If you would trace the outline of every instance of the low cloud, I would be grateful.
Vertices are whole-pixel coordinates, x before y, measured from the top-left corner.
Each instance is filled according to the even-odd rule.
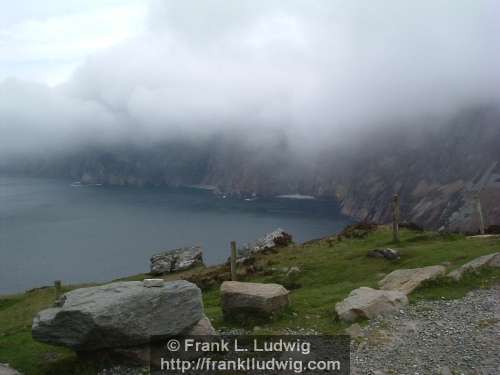
[[[312,150],[319,146],[347,142],[361,132],[390,124],[411,126],[435,123],[464,107],[500,102],[500,14],[496,0],[425,0],[411,3],[392,0],[377,4],[365,1],[340,0],[238,1],[207,0],[159,1],[150,1],[147,30],[139,36],[92,54],[74,72],[68,81],[56,87],[10,78],[0,83],[0,149],[5,154],[49,150],[61,150],[90,142],[123,142],[133,140],[165,140],[180,137],[200,138],[220,132],[234,132],[262,138],[267,134],[286,134],[297,149]]]

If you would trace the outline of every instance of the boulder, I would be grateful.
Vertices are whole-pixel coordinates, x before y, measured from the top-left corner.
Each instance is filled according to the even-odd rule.
[[[378,249],[370,250],[367,254],[368,257],[380,258],[384,258],[390,260],[396,260],[400,259],[400,255],[398,251],[390,248],[385,248],[383,249]]]
[[[201,247],[196,246],[194,247],[188,247],[165,251],[161,253],[152,256],[150,260],[150,273],[153,275],[158,275],[185,270],[195,266],[204,264],[202,258],[203,252]]]
[[[449,273],[447,276],[457,281],[461,279],[465,273],[470,272],[476,272],[481,269],[490,267],[494,267],[496,268],[500,267],[500,252],[497,252],[479,257],[463,265],[457,269]]]
[[[226,281],[221,286],[221,301],[223,313],[226,318],[243,314],[252,316],[256,314],[262,316],[269,316],[281,312],[289,305],[288,290],[281,285],[276,284],[251,283],[231,281]]]
[[[341,302],[336,304],[335,309],[340,319],[349,322],[355,321],[361,318],[366,318],[370,319],[380,315],[384,315],[396,312],[404,305],[408,304],[408,299],[404,293],[397,291],[378,290],[367,287],[361,287],[352,291],[347,298]]]
[[[409,294],[418,287],[425,281],[434,279],[445,275],[446,271],[446,267],[439,265],[412,269],[402,269],[396,270],[390,273],[381,280],[379,282],[379,287],[384,290],[394,290],[403,292],[407,295]]]
[[[113,283],[101,286],[77,289],[62,295],[55,307],[44,310],[37,314],[33,321],[32,335],[35,340],[49,344],[65,346],[78,351],[94,351],[105,348],[130,347],[148,344],[152,336],[163,336],[179,334],[192,327],[204,318],[201,291],[195,284],[183,281],[166,282],[162,287],[145,288],[142,282],[136,281]]]
[[[0,375],[20,375],[22,374],[12,368],[7,364],[4,364],[0,363]]]
[[[247,258],[253,254],[266,250],[271,249],[278,247],[284,247],[289,246],[292,242],[292,236],[280,228],[279,228],[269,233],[263,237],[259,239],[252,245],[247,245],[242,248],[238,249],[238,253],[239,257]]]
[[[253,249],[253,252],[258,252],[263,250],[270,249],[277,247],[286,247],[292,243],[292,236],[280,228],[278,228],[272,232],[267,234],[262,238],[257,241]]]

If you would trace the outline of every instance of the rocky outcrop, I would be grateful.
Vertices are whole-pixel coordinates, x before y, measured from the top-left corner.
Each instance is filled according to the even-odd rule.
[[[284,310],[289,304],[288,290],[281,285],[277,284],[247,283],[245,282],[227,281],[221,285],[221,300],[222,310],[225,318],[233,318],[244,315],[249,316],[254,316],[256,315],[264,317],[278,313]]]
[[[286,247],[292,243],[292,236],[280,228],[279,228],[267,234],[262,238],[258,240],[252,250],[253,252],[257,252],[277,247]]]
[[[384,315],[396,312],[404,305],[408,304],[408,300],[404,292],[394,291],[378,290],[367,287],[361,287],[352,291],[347,298],[341,302],[336,304],[335,310],[341,320],[352,322],[364,318],[370,319],[380,315]]]
[[[285,247],[290,245],[293,241],[292,235],[279,228],[265,235],[265,236],[255,241],[255,243],[250,245],[246,245],[245,247],[238,249],[238,254],[240,258],[240,263],[245,261],[254,254],[267,250],[279,247]]]
[[[152,336],[176,335],[188,330],[204,319],[203,306],[200,289],[186,281],[169,282],[160,287],[145,288],[142,282],[130,281],[132,282],[118,282],[96,287],[76,289],[63,295],[58,301],[57,306],[39,312],[33,320],[32,335],[35,340],[49,344],[65,346],[81,352],[110,348],[131,347],[148,344]]]
[[[457,269],[449,273],[447,276],[457,281],[461,280],[464,274],[470,272],[476,272],[482,269],[491,267],[492,268],[500,268],[500,252],[490,254],[479,257],[463,265]]]
[[[188,247],[165,251],[161,253],[152,256],[150,260],[150,273],[153,275],[160,275],[185,270],[195,266],[203,264],[203,252],[201,247],[197,246],[193,247]]]
[[[379,281],[380,288],[384,290],[394,290],[402,292],[407,295],[420,286],[425,281],[432,280],[445,275],[446,271],[445,266],[438,265],[412,269],[400,269],[392,272]]]

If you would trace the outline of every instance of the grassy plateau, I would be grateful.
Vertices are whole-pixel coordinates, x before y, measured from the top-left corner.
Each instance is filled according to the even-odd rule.
[[[336,318],[334,310],[335,304],[345,298],[350,291],[361,286],[377,287],[377,282],[386,274],[396,269],[411,268],[442,264],[451,270],[479,256],[500,251],[500,238],[469,239],[462,235],[412,231],[407,229],[401,230],[401,243],[393,244],[390,229],[381,225],[375,230],[350,238],[334,236],[300,245],[294,245],[257,256],[256,268],[262,271],[240,277],[242,281],[263,282],[281,282],[286,269],[293,266],[299,267],[301,271],[297,281],[300,286],[290,293],[291,308],[280,316],[268,322],[245,321],[237,324],[225,322],[222,317],[218,285],[203,291],[206,314],[216,328],[244,328],[261,333],[281,333],[285,329],[311,329],[322,333],[333,334],[342,332],[347,326]],[[80,361],[72,351],[66,349],[38,343],[31,338],[32,319],[37,312],[52,305],[55,299],[54,288],[40,288],[22,294],[0,297],[0,362],[7,363],[27,375],[70,374],[92,374],[96,372],[91,364]],[[493,283],[500,281],[500,270],[495,269],[464,277],[461,282],[453,282],[445,278],[434,281],[416,290],[410,297],[411,303],[421,299],[460,298],[472,289],[489,287]],[[396,261],[366,257],[369,249],[389,247],[400,250],[401,259]],[[188,278],[198,272],[208,272],[202,267],[189,271],[168,275],[165,280]],[[141,280],[149,275],[136,275],[125,280]],[[82,286],[66,286],[66,291]]]

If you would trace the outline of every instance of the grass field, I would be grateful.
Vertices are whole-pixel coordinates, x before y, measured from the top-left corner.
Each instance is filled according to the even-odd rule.
[[[467,239],[461,235],[444,235],[428,232],[401,231],[401,244],[393,245],[389,228],[381,227],[361,239],[336,239],[317,241],[309,244],[281,249],[277,252],[259,256],[256,264],[268,271],[243,278],[245,281],[266,282],[281,282],[283,272],[278,270],[296,265],[302,270],[298,282],[302,286],[291,291],[291,308],[281,316],[270,322],[240,322],[239,327],[252,329],[258,324],[260,333],[279,333],[286,328],[298,329],[304,328],[326,333],[339,333],[347,326],[337,320],[334,313],[334,305],[347,296],[350,291],[361,286],[376,287],[377,281],[393,270],[401,268],[412,268],[440,264],[445,264],[451,270],[479,256],[500,251],[500,239]],[[90,364],[80,362],[71,351],[35,342],[31,337],[31,323],[34,315],[40,310],[50,306],[54,302],[55,294],[53,288],[45,288],[18,295],[0,297],[0,362],[6,362],[28,375],[68,374],[93,374],[94,370]],[[410,296],[410,300],[441,298],[460,298],[471,289],[485,287],[500,280],[500,270],[487,270],[477,275],[468,275],[459,283],[443,279],[428,284],[417,290]],[[216,327],[236,327],[222,320],[218,287],[204,292],[205,311]],[[400,250],[401,258],[398,262],[366,257],[367,250],[379,247],[392,247]],[[166,279],[182,278],[200,270],[192,270],[184,273],[169,275]],[[141,279],[146,275],[137,275],[126,279]]]

